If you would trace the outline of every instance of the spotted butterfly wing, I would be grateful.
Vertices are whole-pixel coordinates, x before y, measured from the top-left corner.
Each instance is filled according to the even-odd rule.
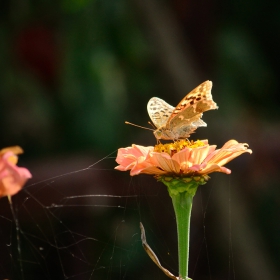
[[[187,94],[175,108],[159,98],[152,98],[148,103],[147,107],[149,116],[157,128],[154,132],[155,138],[160,139],[171,140],[184,138],[188,138],[198,127],[207,126],[207,124],[201,119],[202,113],[209,110],[218,108],[215,102],[213,101],[211,93],[212,83],[211,81],[206,81]]]
[[[166,125],[168,120],[172,114],[175,108],[160,98],[154,97],[150,99],[147,105],[148,113],[152,121],[157,129]]]

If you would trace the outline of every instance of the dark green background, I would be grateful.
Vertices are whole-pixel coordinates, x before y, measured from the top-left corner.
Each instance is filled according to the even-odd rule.
[[[29,168],[33,177],[23,192],[13,199],[22,232],[23,273],[16,261],[18,257],[16,234],[6,198],[1,199],[1,228],[0,279],[63,279],[75,275],[71,279],[167,279],[147,257],[141,248],[138,225],[139,221],[146,222],[148,239],[165,266],[176,274],[177,269],[174,215],[165,188],[146,176],[130,179],[129,175],[112,171],[115,159],[107,159],[88,170],[53,180],[41,181],[59,175],[85,168],[119,148],[133,144],[154,145],[155,140],[151,132],[125,125],[125,120],[147,127],[149,119],[145,108],[150,97],[159,96],[174,106],[191,90],[205,80],[213,80],[213,97],[220,109],[203,114],[208,127],[198,129],[191,139],[209,139],[210,143],[220,146],[230,139],[248,143],[253,150],[253,155],[244,155],[228,165],[234,173],[230,176],[222,174],[213,175],[211,181],[201,189],[195,201],[192,230],[190,276],[194,279],[237,280],[278,279],[280,256],[280,202],[279,173],[280,161],[279,102],[280,1],[175,1],[107,0],[13,1],[3,0],[0,4],[0,120],[1,129],[0,148],[19,144],[25,151],[19,163]],[[78,260],[56,259],[63,251],[60,247],[68,237],[55,237],[63,243],[51,246],[50,236],[63,230],[49,216],[54,212],[67,226],[66,232],[79,232],[98,239],[90,249],[83,243],[81,251],[90,251],[87,265],[79,267]],[[111,212],[93,211],[89,207],[80,212],[78,205],[69,211],[64,207],[61,213],[49,206],[55,203],[67,205],[67,196],[73,195],[98,194],[136,195],[136,198],[123,199],[122,204],[127,209],[119,214],[115,207]],[[41,258],[36,244],[42,239],[48,253]],[[126,225],[121,231],[120,243],[116,229],[124,218]],[[111,264],[112,248],[127,248],[115,254]],[[95,265],[99,256],[103,256],[97,266],[104,266],[100,275]],[[108,254],[101,251],[106,247],[102,242],[111,243]],[[74,270],[68,273],[62,272],[62,264]],[[103,205],[115,205],[114,200],[107,201]],[[81,205],[97,203],[82,200]],[[45,233],[42,238],[37,226]],[[204,208],[208,208],[204,220]],[[208,248],[203,242],[205,236]],[[6,224],[6,216],[11,220]]]

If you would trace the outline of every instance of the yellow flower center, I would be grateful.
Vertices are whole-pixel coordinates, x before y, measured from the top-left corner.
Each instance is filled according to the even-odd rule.
[[[191,140],[192,141],[186,140],[179,140],[174,142],[165,144],[159,144],[154,147],[154,152],[163,152],[167,153],[172,156],[176,153],[182,150],[187,147],[188,148],[195,148],[203,146],[205,146],[205,143],[199,140],[195,141]]]

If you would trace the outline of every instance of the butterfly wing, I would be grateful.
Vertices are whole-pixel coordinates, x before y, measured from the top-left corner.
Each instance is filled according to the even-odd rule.
[[[156,127],[157,128],[159,128],[166,125],[167,122],[173,112],[175,108],[160,98],[154,97],[150,99],[147,105],[147,107],[148,113],[152,121]]]
[[[189,130],[193,132],[197,127],[206,126],[206,123],[201,120],[202,113],[209,110],[218,108],[215,102],[213,101],[211,93],[212,83],[211,81],[206,81],[201,84],[184,97],[182,101],[177,105],[167,121],[167,126],[173,130],[176,135],[182,131],[187,131],[190,126]],[[185,137],[180,135],[180,139],[181,138]]]
[[[163,134],[165,135],[169,138],[166,140],[171,139],[185,139],[190,137],[190,134],[194,133],[195,130],[199,127],[205,127],[208,125],[201,119],[197,119],[199,120],[190,121],[190,124],[188,121],[187,123],[185,122],[178,126],[173,127],[172,131],[167,129],[167,131],[169,131],[167,135],[167,133]]]

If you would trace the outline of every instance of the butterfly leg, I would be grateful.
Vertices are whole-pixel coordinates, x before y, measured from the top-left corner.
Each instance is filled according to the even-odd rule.
[[[160,139],[157,139],[157,145],[161,144]]]

